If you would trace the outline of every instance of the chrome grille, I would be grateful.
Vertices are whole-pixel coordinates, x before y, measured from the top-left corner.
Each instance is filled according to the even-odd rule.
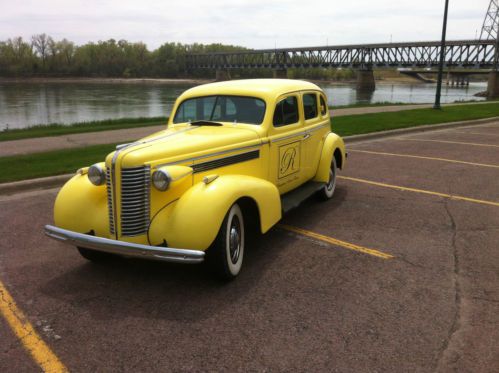
[[[106,168],[106,182],[107,196],[108,204],[109,222],[110,232],[111,234],[115,234],[115,227],[114,220],[113,205],[112,190],[111,173],[110,168]]]
[[[143,166],[139,167],[121,169],[121,236],[136,236],[147,232],[150,220],[150,166]]]

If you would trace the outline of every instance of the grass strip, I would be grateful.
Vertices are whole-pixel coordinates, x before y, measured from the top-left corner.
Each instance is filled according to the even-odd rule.
[[[98,162],[104,161],[106,155],[115,150],[117,144],[104,144],[79,148],[59,150],[47,152],[24,155],[19,155],[0,158],[0,182],[8,182],[71,173],[82,167],[89,166]]]
[[[470,120],[487,118],[499,116],[499,102],[477,105],[472,104],[468,105],[448,106],[441,109],[443,110],[425,109],[417,109],[395,112],[377,113],[334,117],[331,119],[333,131],[341,136],[346,136],[418,126]]]
[[[46,125],[38,125],[26,128],[4,130],[0,132],[0,141],[6,141],[23,139],[41,137],[91,132],[97,132],[111,130],[133,128],[166,124],[168,119],[167,117],[156,117],[144,118],[128,118],[105,120],[101,121],[83,122],[66,125],[57,123]]]
[[[379,101],[381,102],[367,103],[359,103],[344,105],[329,105],[328,108],[332,110],[339,109],[360,108],[376,107],[385,106],[405,106],[416,105],[420,105],[423,103],[407,103],[399,102]]]

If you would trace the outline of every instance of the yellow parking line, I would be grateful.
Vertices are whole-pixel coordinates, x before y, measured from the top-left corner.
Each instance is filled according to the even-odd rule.
[[[454,200],[458,200],[481,204],[494,206],[499,207],[499,202],[490,201],[471,198],[430,191],[413,188],[394,185],[377,182],[368,180],[350,177],[342,176],[337,176],[338,178],[357,182],[389,188],[403,191],[407,191],[425,194],[437,196]]]
[[[67,372],[67,369],[36,332],[20,309],[18,309],[13,299],[0,280],[0,311],[12,330],[21,342],[44,372]]]
[[[394,138],[395,140],[412,141],[432,142],[445,143],[463,145],[475,146],[490,147],[499,147],[499,145],[487,144],[475,143],[461,142],[453,141],[441,140],[425,139],[405,138],[400,137],[398,138]]]
[[[470,165],[485,167],[495,168],[499,168],[499,165],[486,164],[478,163],[463,161],[441,158],[422,156],[403,154],[381,152],[353,149],[349,149],[349,152],[358,152],[379,155],[394,156],[420,159],[440,161],[455,163]]]
[[[395,258],[391,255],[374,249],[367,248],[347,242],[323,235],[310,231],[300,228],[283,224],[279,224],[279,227],[286,230],[299,234],[313,238],[333,245],[342,247],[351,250],[374,256],[384,259],[390,259]]]

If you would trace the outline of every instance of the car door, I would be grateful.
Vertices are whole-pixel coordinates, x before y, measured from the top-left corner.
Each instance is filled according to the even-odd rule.
[[[329,115],[325,98],[323,95],[315,91],[302,92],[302,98],[304,118],[304,126],[305,134],[303,140],[303,151],[304,175],[307,180],[313,177],[317,169],[325,134],[329,133],[330,124]]]
[[[278,188],[281,194],[285,193],[295,188],[304,182],[303,148],[304,132],[302,117],[303,117],[300,93],[295,93],[283,96],[278,100],[274,110],[272,126],[269,129],[270,159],[269,172],[269,178]]]

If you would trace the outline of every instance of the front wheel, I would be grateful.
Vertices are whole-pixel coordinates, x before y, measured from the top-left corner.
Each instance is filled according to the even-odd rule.
[[[225,217],[218,234],[208,253],[208,259],[217,276],[226,281],[234,279],[240,272],[242,266],[244,253],[245,241],[244,219],[241,209],[236,202],[231,207]]]
[[[329,173],[329,180],[328,182],[319,192],[322,199],[327,200],[331,199],[333,197],[336,185],[337,168],[336,161],[336,160],[333,155],[333,157]]]

